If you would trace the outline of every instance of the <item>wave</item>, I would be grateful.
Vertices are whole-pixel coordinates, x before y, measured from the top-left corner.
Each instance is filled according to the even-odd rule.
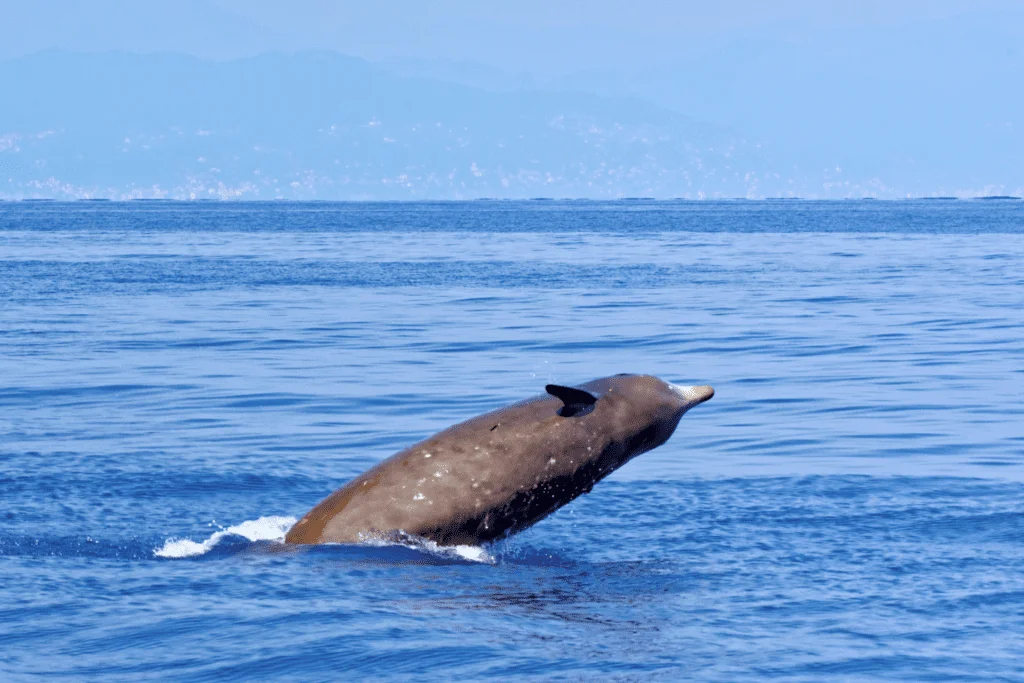
[[[222,542],[233,537],[240,537],[250,542],[267,542],[283,544],[286,533],[297,521],[296,517],[282,516],[267,516],[218,530],[201,542],[176,537],[168,538],[162,546],[153,550],[154,557],[169,559],[181,559],[198,557],[207,554]],[[381,537],[366,537],[360,545],[378,548],[399,547],[450,560],[454,559],[480,563],[495,564],[495,558],[483,547],[468,545],[444,546],[425,538],[403,533],[399,533]],[[325,544],[319,547],[329,547],[340,544]]]

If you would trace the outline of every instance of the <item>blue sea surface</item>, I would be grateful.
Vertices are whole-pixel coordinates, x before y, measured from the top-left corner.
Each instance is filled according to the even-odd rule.
[[[1024,201],[798,202],[483,202],[402,204],[101,202],[0,204],[0,678],[244,680],[481,679],[595,680],[1024,681]],[[380,459],[455,422],[541,392],[546,382],[572,384],[620,372],[648,372],[678,383],[712,383],[716,398],[688,413],[667,445],[637,458],[582,497],[521,535],[482,549],[392,545],[287,548],[279,541],[289,525],[327,494]]]

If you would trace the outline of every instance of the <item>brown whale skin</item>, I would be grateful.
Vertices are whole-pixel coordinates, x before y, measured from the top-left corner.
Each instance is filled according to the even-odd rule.
[[[286,535],[287,544],[354,543],[397,533],[422,537],[443,545],[480,544],[524,530],[593,487],[599,481],[637,455],[663,444],[673,433],[682,415],[690,408],[711,398],[715,392],[709,386],[681,387],[649,375],[616,375],[575,386],[587,394],[552,385],[548,388],[563,398],[547,395],[538,396],[462,422],[393,455],[341,487],[309,511]],[[569,404],[578,394],[591,404]]]

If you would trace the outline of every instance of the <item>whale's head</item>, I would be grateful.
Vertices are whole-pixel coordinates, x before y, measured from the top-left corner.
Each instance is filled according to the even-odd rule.
[[[640,410],[655,413],[662,417],[670,415],[678,419],[690,409],[712,398],[715,392],[711,386],[705,385],[690,386],[672,383],[651,375],[631,374],[621,374],[592,381],[579,387],[590,392],[597,396],[616,396],[627,400]]]
[[[620,435],[626,445],[623,462],[663,444],[671,437],[683,415],[692,408],[714,397],[714,389],[708,385],[687,386],[675,384],[650,375],[621,374],[586,383],[568,391],[579,391],[581,395],[591,397],[592,406],[585,405],[586,399],[573,396],[562,396],[571,414],[585,415],[592,409],[594,418],[602,423],[602,427]],[[549,386],[549,393],[558,394]]]

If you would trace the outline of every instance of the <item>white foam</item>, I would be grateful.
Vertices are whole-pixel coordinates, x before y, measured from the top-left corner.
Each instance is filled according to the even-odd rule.
[[[154,550],[154,555],[161,558],[178,559],[199,556],[208,552],[218,544],[224,537],[233,535],[243,537],[251,541],[276,541],[283,542],[286,533],[297,521],[295,517],[277,516],[269,516],[243,522],[237,525],[222,529],[214,533],[201,543],[187,539],[168,538],[163,546]]]
[[[456,554],[469,561],[479,562],[483,563],[494,564],[495,560],[483,547],[467,545],[458,545],[453,548]]]
[[[287,532],[297,521],[296,517],[278,516],[267,516],[218,530],[201,543],[190,539],[168,538],[163,546],[153,550],[155,557],[170,559],[188,558],[200,556],[210,551],[226,536],[241,536],[253,542],[258,541],[283,542]],[[444,557],[456,557],[467,561],[494,564],[495,560],[483,547],[470,545],[444,546],[425,538],[409,534],[402,533],[396,538],[365,537],[360,539],[363,544],[375,546],[398,546],[421,551]]]
[[[491,564],[495,564],[495,559],[482,546],[464,545],[444,546],[425,538],[409,534],[401,533],[400,540],[371,537],[361,537],[361,542],[367,545],[382,547],[387,546],[398,546],[426,552],[444,557],[457,557],[467,561]]]

